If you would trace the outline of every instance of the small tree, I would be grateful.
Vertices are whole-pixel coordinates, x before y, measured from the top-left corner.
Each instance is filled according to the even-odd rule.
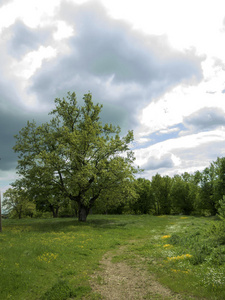
[[[10,215],[12,217],[17,217],[20,219],[24,216],[32,216],[35,211],[35,205],[34,203],[29,201],[25,192],[21,189],[16,188],[14,187],[15,188],[10,188],[4,193],[4,197],[3,206]]]
[[[223,220],[225,220],[225,196],[223,196],[223,199],[219,200],[218,203],[217,207],[218,209],[218,217]]]
[[[53,117],[50,122],[37,126],[35,122],[28,122],[26,127],[23,128],[16,137],[16,144],[13,149],[19,153],[18,167],[17,168],[21,177],[25,179],[27,189],[33,196],[39,194],[40,189],[47,189],[48,195],[53,194],[55,199],[68,198],[77,203],[78,207],[78,215],[79,221],[86,221],[87,215],[97,199],[106,193],[113,192],[115,188],[127,186],[133,180],[136,170],[133,166],[134,158],[133,154],[129,149],[129,144],[133,139],[133,132],[129,131],[126,136],[120,138],[120,128],[107,124],[102,125],[100,121],[100,114],[102,106],[98,104],[94,105],[91,93],[83,95],[84,105],[80,107],[77,102],[75,93],[68,93],[67,98],[59,99],[55,100],[56,108],[50,113]],[[107,201],[107,197],[103,200]]]

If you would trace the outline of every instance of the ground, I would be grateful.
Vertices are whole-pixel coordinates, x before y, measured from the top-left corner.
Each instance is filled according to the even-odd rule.
[[[118,257],[123,257],[123,255],[126,251],[126,246],[121,246],[116,250],[106,253],[103,257],[100,263],[100,270],[96,271],[92,277],[91,286],[94,292],[100,294],[102,298],[108,300],[120,300],[127,299],[125,300],[158,299],[168,300],[183,299],[181,296],[173,293],[168,289],[160,284],[147,270],[147,263],[139,257],[132,258],[132,264],[128,264],[124,261],[116,261]]]

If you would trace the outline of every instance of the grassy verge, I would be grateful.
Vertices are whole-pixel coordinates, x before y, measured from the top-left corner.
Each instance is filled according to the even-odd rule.
[[[155,273],[159,281],[173,290],[184,295],[190,294],[199,298],[204,297],[208,299],[225,299],[224,279],[225,271],[225,252],[223,236],[218,222],[213,225],[210,219],[203,218],[172,216],[157,217],[151,216],[90,216],[86,224],[79,224],[75,219],[3,220],[3,231],[0,235],[0,299],[40,299],[45,300],[62,299],[101,299],[98,295],[92,294],[89,284],[90,275],[99,267],[98,263],[104,253],[121,245],[126,245],[128,254],[120,259],[130,262],[137,255],[145,258],[149,271]],[[211,234],[217,230],[217,235]],[[127,242],[133,240],[132,244]]]
[[[159,218],[165,226],[161,231],[156,228],[152,230],[149,238],[130,247],[129,251],[138,254],[146,259],[149,271],[156,274],[158,280],[164,285],[168,287],[174,292],[181,294],[186,300],[191,296],[201,299],[225,299],[225,225],[220,221],[214,221],[210,218],[184,217],[163,216]]]

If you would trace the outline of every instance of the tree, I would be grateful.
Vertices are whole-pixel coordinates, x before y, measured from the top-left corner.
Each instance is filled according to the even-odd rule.
[[[224,221],[225,219],[225,197],[224,195],[222,200],[221,198],[218,202],[218,207],[217,205],[218,209],[218,217],[222,220]]]
[[[171,178],[168,176],[163,177],[159,174],[156,174],[156,175],[152,177],[152,181],[151,184],[154,201],[155,214],[159,215],[160,214],[169,214],[171,209],[170,195],[171,183]]]
[[[200,190],[200,201],[199,205],[201,209],[209,211],[210,215],[215,215],[217,212],[216,205],[217,203],[215,199],[215,184],[216,180],[215,169],[215,165],[211,163],[209,169],[208,167],[203,170],[201,179],[200,184],[201,189]]]
[[[107,191],[107,193],[113,192],[115,188],[126,186],[133,181],[136,170],[133,165],[134,159],[133,152],[129,150],[129,144],[133,139],[133,132],[129,130],[126,136],[120,137],[120,128],[107,124],[103,125],[100,121],[100,113],[103,106],[98,104],[94,105],[91,93],[85,94],[83,98],[84,102],[84,106],[79,106],[76,97],[76,93],[68,93],[67,98],[59,99],[55,99],[55,108],[50,114],[54,116],[50,121],[39,126],[34,122],[27,122],[27,126],[22,129],[16,137],[16,144],[13,149],[19,153],[17,170],[21,177],[25,179],[27,189],[33,196],[38,195],[40,190],[47,189],[49,195],[54,195],[55,199],[68,198],[78,204],[78,217],[79,221],[85,221],[96,200],[100,197]]]
[[[191,212],[193,212],[196,195],[194,185],[193,183],[186,181],[187,176],[185,176],[185,181],[183,176],[176,175],[173,177],[173,181],[171,189],[171,197],[173,205],[173,208],[174,212],[179,213],[183,213],[186,215],[190,215]]]
[[[217,205],[219,200],[222,199],[225,194],[225,157],[220,158],[218,157],[216,161],[213,163],[215,168],[215,176],[214,183],[215,189],[214,187],[215,201],[216,205]]]
[[[137,198],[130,206],[132,210],[133,210],[135,214],[149,214],[153,208],[153,197],[152,193],[151,184],[150,180],[143,178],[138,178],[134,183],[137,196]]]
[[[29,200],[25,192],[22,188],[18,186],[16,189],[16,187],[10,188],[4,193],[4,196],[3,207],[5,207],[6,211],[9,212],[10,216],[14,217],[18,217],[20,219],[24,216],[32,216],[35,211],[35,204],[30,201]]]

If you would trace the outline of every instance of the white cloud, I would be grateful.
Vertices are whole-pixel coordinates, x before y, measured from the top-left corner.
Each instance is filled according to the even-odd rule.
[[[141,149],[134,150],[136,158],[136,164],[142,168],[146,168],[145,176],[150,177],[155,174],[158,166],[160,173],[164,175],[169,174],[172,176],[178,173],[189,172],[193,172],[197,170],[201,170],[208,166],[214,160],[219,156],[225,155],[225,126],[223,128],[206,132],[201,132],[163,141]]]
[[[55,10],[61,1],[62,0],[51,0],[47,1],[43,0],[33,0],[29,1],[25,0],[14,0],[1,8],[0,13],[0,30],[13,24],[17,18],[18,19],[23,20],[24,23],[30,27],[35,28],[40,26],[46,22],[49,22],[49,18],[52,18],[55,14]]]
[[[40,46],[38,50],[29,52],[24,56],[22,60],[18,61],[14,60],[11,67],[12,67],[16,76],[21,77],[25,79],[28,79],[41,67],[43,60],[48,60],[54,57],[56,57],[57,54],[56,49],[50,46],[46,47]]]
[[[68,25],[65,21],[57,21],[56,23],[57,27],[57,31],[55,32],[53,36],[55,40],[60,40],[71,37],[74,33],[74,31],[72,27]]]
[[[11,168],[17,159],[10,152],[13,136],[28,118],[38,117],[39,121],[45,118],[40,113],[53,105],[54,98],[64,96],[68,90],[76,90],[79,99],[90,89],[94,99],[103,104],[102,118],[104,122],[112,122],[121,126],[123,130],[134,129],[135,139],[134,148],[143,147],[135,150],[138,164],[147,166],[151,171],[146,172],[146,177],[159,170],[163,174],[203,168],[209,161],[224,153],[223,114],[225,107],[224,95],[225,87],[225,67],[224,36],[225,4],[223,0],[211,2],[191,0],[185,3],[179,0],[164,1],[140,0],[139,1],[115,0],[90,1],[86,0],[56,0],[52,1],[34,0],[11,0],[0,6],[0,59],[2,75],[0,73],[0,125],[6,129],[0,134],[4,144],[2,148],[4,153],[10,153],[3,168]],[[207,115],[211,116],[211,120],[205,121]]]

